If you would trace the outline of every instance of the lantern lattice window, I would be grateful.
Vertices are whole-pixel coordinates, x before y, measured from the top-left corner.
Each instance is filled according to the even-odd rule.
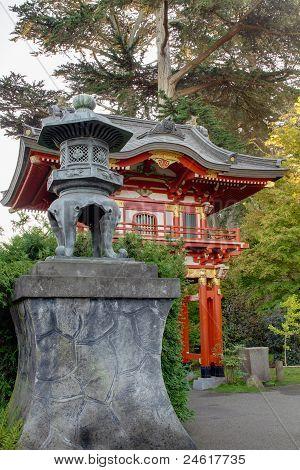
[[[86,145],[77,145],[69,147],[69,155],[68,162],[69,164],[74,163],[87,163],[88,161],[88,146]]]
[[[106,165],[107,165],[107,152],[104,148],[98,147],[93,147],[93,151],[92,162],[97,164]]]

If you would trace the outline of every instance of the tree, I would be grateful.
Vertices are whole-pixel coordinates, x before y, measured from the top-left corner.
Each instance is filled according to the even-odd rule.
[[[238,258],[232,261],[228,277],[225,282],[224,286],[229,296],[231,291],[242,291],[248,302],[257,311],[265,312],[276,307],[285,298],[298,292],[300,287],[300,251],[299,247],[300,231],[300,223],[299,188],[295,183],[286,179],[278,182],[275,187],[259,193],[245,202],[247,212],[241,225],[241,238],[250,244],[250,248],[244,251]]]
[[[300,336],[300,304],[299,300],[296,295],[288,297],[285,302],[280,305],[287,310],[284,316],[284,320],[279,328],[269,324],[269,330],[278,335],[282,336],[284,339],[284,362],[287,367],[287,352],[290,348],[288,344],[289,339],[293,336]]]
[[[51,0],[29,0],[11,9],[19,16],[14,33],[14,40],[22,38],[34,41],[40,53],[53,54],[60,52],[73,54],[74,60],[58,68],[55,74],[63,76],[73,92],[79,90],[97,95],[103,106],[116,113],[149,117],[157,111],[157,91],[163,92],[168,98],[175,98],[201,95],[206,104],[215,104],[221,116],[226,119],[233,129],[238,129],[247,136],[265,135],[268,120],[278,114],[294,96],[294,81],[297,75],[296,68],[299,40],[297,20],[299,0],[232,0],[225,2],[218,0],[64,0],[59,2]],[[156,61],[152,60],[156,42]]]
[[[34,127],[39,127],[41,124],[41,119],[47,116],[49,106],[59,102],[63,103],[66,99],[66,94],[62,92],[52,91],[45,90],[43,81],[34,81],[31,85],[26,81],[25,76],[11,72],[10,76],[4,76],[0,78],[0,127],[6,129],[6,135],[10,136],[23,135],[24,128],[24,124]]]
[[[195,97],[184,97],[172,98],[164,97],[164,101],[159,106],[159,117],[163,118],[168,116],[173,118],[174,122],[180,124],[188,122],[207,128],[209,134],[209,138],[217,145],[236,152],[243,152],[247,147],[247,143],[242,137],[238,136],[227,128],[218,116],[217,108],[211,105],[206,104],[200,96]]]
[[[300,293],[300,254],[299,241],[300,237],[299,174],[299,143],[295,137],[297,135],[298,103],[279,122],[272,125],[270,138],[268,144],[274,157],[286,157],[286,164],[291,168],[290,172],[272,188],[264,190],[243,202],[244,213],[241,225],[242,239],[249,243],[250,248],[246,250],[236,259],[232,261],[228,276],[224,283],[223,288],[225,296],[224,306],[225,320],[225,327],[230,341],[243,341],[249,346],[260,344],[268,344],[276,355],[281,346],[272,332],[267,330],[268,324],[272,323],[278,330],[283,320],[282,303]],[[289,353],[290,359],[295,361],[297,356],[296,351]],[[293,337],[292,342],[297,343],[297,339]]]
[[[272,125],[272,130],[269,138],[267,144],[275,155],[280,156],[284,158],[288,158],[288,165],[294,172],[289,176],[300,182],[300,96],[290,111],[279,118],[281,119]]]

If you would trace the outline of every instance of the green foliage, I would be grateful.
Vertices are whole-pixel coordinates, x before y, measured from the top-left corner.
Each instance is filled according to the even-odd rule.
[[[189,330],[189,341],[190,347],[189,351],[192,352],[200,352],[200,335],[199,312],[199,302],[194,301],[196,302],[190,302],[188,305]]]
[[[236,259],[231,263],[231,269],[223,287],[225,297],[229,297],[233,292],[243,292],[243,296],[248,307],[253,306],[255,311],[267,314],[269,310],[275,308],[290,295],[298,294],[300,286],[300,250],[299,246],[300,232],[300,207],[298,201],[299,187],[292,181],[286,179],[278,182],[274,188],[263,191],[246,202],[247,212],[241,227],[242,239],[250,244],[250,248],[246,250]]]
[[[92,256],[92,251],[91,236],[90,232],[86,233],[82,233],[78,233],[76,238],[74,250],[74,256],[82,257],[91,256]]]
[[[270,371],[271,381],[268,382],[268,384],[273,385],[280,386],[285,385],[300,384],[300,367],[285,367],[284,370],[284,381],[282,382],[277,382],[276,379],[276,369],[271,367]]]
[[[234,0],[223,2],[216,0],[174,0],[163,4],[168,8],[168,36],[171,54],[163,56],[171,67],[169,81],[188,64],[187,71],[177,80],[174,92],[174,97],[200,95],[206,104],[216,105],[228,129],[240,130],[245,137],[257,140],[266,135],[268,122],[284,112],[288,104],[295,98],[299,44],[299,38],[297,18],[300,0],[264,0],[259,2]],[[30,0],[19,3],[11,8],[17,17],[13,39],[32,40],[39,52],[49,55],[62,53],[74,58],[57,69],[56,74],[63,77],[73,92],[85,92],[95,94],[106,108],[116,114],[135,115],[150,118],[157,112],[157,91],[159,87],[157,64],[152,58],[156,35],[156,9],[163,2],[146,0],[65,0],[61,1],[45,0]],[[27,106],[31,110],[28,119],[44,112],[37,99],[29,101],[18,97],[24,113]],[[12,113],[4,116],[3,125],[13,130],[13,121],[18,119],[18,111],[14,107]],[[14,81],[12,76],[8,88],[10,95],[7,100],[3,92],[3,103],[8,110],[13,93]],[[29,88],[23,84],[24,92]],[[33,102],[39,113],[33,109]]]
[[[14,328],[10,314],[8,310],[4,311],[0,311],[0,333],[1,331],[0,340],[0,408],[4,407],[8,401],[11,395],[13,389],[16,376],[17,366],[17,345]]]
[[[299,300],[296,295],[292,295],[287,298],[280,306],[286,309],[286,311],[283,320],[279,328],[271,324],[269,325],[268,329],[277,335],[284,337],[284,348],[285,366],[287,366],[287,351],[291,349],[288,343],[291,337],[296,336],[300,337],[300,304]]]
[[[284,367],[284,382],[276,382],[276,372],[275,368],[270,368],[270,372],[271,380],[263,384],[265,387],[264,391],[270,391],[282,386],[296,384],[300,384],[300,367]],[[245,381],[238,381],[234,384],[222,384],[216,388],[212,390],[212,392],[223,393],[240,393],[259,392],[259,389],[256,387],[247,385]]]
[[[195,125],[204,126],[208,130],[210,139],[217,145],[236,152],[240,152],[245,150],[245,142],[224,126],[224,121],[217,117],[217,108],[212,105],[206,104],[201,97],[193,96],[186,97],[182,96],[177,98],[168,98],[164,95],[164,102],[159,106],[160,118],[171,116],[176,123],[185,123],[193,118]]]
[[[299,183],[300,179],[300,170],[299,166],[300,162],[300,96],[291,110],[287,113],[280,117],[280,121],[273,123],[271,133],[267,143],[273,153],[284,158],[288,157],[288,161],[289,167],[293,169],[293,179]]]
[[[296,295],[289,296],[281,305],[284,308],[286,308],[286,312],[284,316],[284,320],[281,325],[281,328],[274,327],[273,325],[269,325],[269,329],[275,333],[284,337],[289,338],[292,336],[300,334],[300,303]]]
[[[243,344],[248,347],[252,347],[260,345],[266,342],[265,332],[267,328],[261,316],[257,314],[252,306],[247,305],[248,298],[242,290],[235,291],[233,287],[228,285],[228,280],[222,290],[226,294],[222,304],[223,320],[223,335],[225,348],[230,348],[236,344]]]
[[[165,383],[170,399],[178,417],[183,421],[189,418],[191,414],[187,407],[187,398],[189,387],[186,378],[186,372],[181,362],[181,340],[179,316],[181,304],[181,300],[176,300],[173,305],[167,319],[163,338],[162,353],[162,370]],[[184,261],[182,243],[174,246],[158,244],[154,242],[144,241],[136,235],[132,234],[127,234],[124,238],[119,240],[117,244],[117,248],[125,248],[131,257],[138,261],[142,261],[150,263],[155,263],[158,267],[158,272],[160,277],[176,277],[180,279],[182,293],[186,285]]]
[[[223,284],[223,291],[225,299],[223,305],[225,340],[230,344],[242,342],[247,346],[255,346],[264,345],[268,346],[275,360],[280,358],[284,347],[284,337],[274,334],[284,322],[284,305],[300,293],[300,249],[299,245],[300,235],[300,227],[298,141],[294,139],[298,116],[298,103],[287,115],[282,118],[282,126],[274,124],[268,144],[277,157],[287,157],[287,164],[292,169],[285,178],[276,183],[274,188],[264,190],[247,200],[243,204],[243,216],[241,224],[241,239],[249,243],[250,248],[246,250],[237,258],[232,261],[228,276]],[[300,340],[298,335],[290,336],[290,350],[286,350],[286,357],[290,364],[299,364],[300,358],[299,350]],[[270,324],[275,328],[267,329]]]
[[[240,353],[242,346],[240,345],[234,345],[224,349],[224,353],[223,362],[225,370],[225,373],[228,384],[234,384],[240,382],[243,375],[241,371],[241,358]]]
[[[276,148],[274,150],[280,153],[287,154],[291,157],[297,159],[299,164],[300,152],[300,96],[291,110],[280,118],[280,122],[273,123],[272,127],[272,131],[270,136],[267,142],[268,145]]]
[[[21,434],[22,428],[22,421],[20,420],[15,423],[11,425],[8,420],[8,408],[0,408],[0,450],[14,450]]]
[[[3,242],[0,246],[0,308],[7,308],[10,304],[11,297],[13,292],[13,285],[16,278],[28,272],[34,261],[42,260],[49,256],[53,255],[56,244],[54,237],[44,230],[42,226],[38,227],[33,227],[27,230],[23,228],[28,219],[21,214],[19,223],[14,227],[22,233],[13,237],[10,242]]]
[[[47,116],[49,106],[58,102],[65,102],[66,98],[66,94],[61,92],[44,90],[44,81],[35,81],[32,83],[28,83],[23,75],[12,72],[7,76],[1,76],[0,81],[0,127],[5,129],[6,135],[11,136],[22,135],[24,130],[24,125],[28,125],[34,127],[39,127],[41,124],[41,119]]]
[[[300,273],[299,269],[300,257],[299,241],[300,237],[300,209],[298,201],[298,189],[292,177],[276,183],[275,188],[267,189],[246,201],[244,206],[246,214],[241,225],[241,239],[249,243],[250,248],[246,250],[238,257],[232,260],[228,275],[223,284],[222,290],[224,295],[223,308],[225,342],[229,345],[236,343],[242,343],[249,347],[262,345],[267,346],[276,359],[282,358],[281,356],[284,345],[284,339],[268,329],[270,323],[278,329],[284,320],[282,303],[291,296],[299,294],[300,286]],[[299,350],[300,340],[293,336],[290,341],[291,350],[287,352],[287,359],[290,364],[299,364]]]

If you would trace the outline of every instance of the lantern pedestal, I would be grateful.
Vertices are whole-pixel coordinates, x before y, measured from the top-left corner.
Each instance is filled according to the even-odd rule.
[[[180,423],[172,407],[163,381],[160,362],[162,338],[166,319],[173,300],[179,296],[179,282],[174,279],[158,279],[156,266],[130,261],[99,259],[57,258],[38,263],[30,276],[23,276],[16,281],[15,300],[12,312],[19,343],[19,362],[17,380],[10,406],[11,420],[21,417],[24,422],[23,431],[17,447],[26,449],[195,449],[195,445]]]

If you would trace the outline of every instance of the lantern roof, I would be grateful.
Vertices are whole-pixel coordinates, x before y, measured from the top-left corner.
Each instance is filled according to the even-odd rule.
[[[131,131],[111,122],[107,116],[96,114],[94,111],[96,103],[93,97],[89,95],[82,94],[74,97],[73,102],[73,108],[67,109],[63,109],[56,105],[50,107],[51,116],[42,120],[42,127],[38,139],[38,144],[44,147],[54,150],[58,150],[61,143],[69,139],[75,138],[90,137],[99,139],[107,143],[111,152],[120,151],[125,144],[126,144],[133,134]]]

